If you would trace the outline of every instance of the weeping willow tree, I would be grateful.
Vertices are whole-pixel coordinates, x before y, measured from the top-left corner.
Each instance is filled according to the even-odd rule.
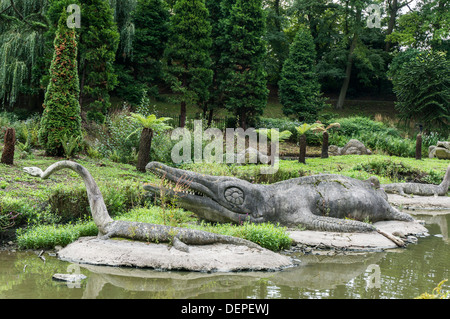
[[[52,57],[54,36],[62,9],[71,4],[79,4],[82,10],[81,30],[77,30],[80,36],[79,57],[79,72],[83,76],[88,87],[96,87],[95,83],[87,79],[100,78],[100,71],[87,68],[85,73],[82,72],[84,68],[86,53],[88,49],[85,43],[89,37],[89,29],[100,16],[88,8],[94,2],[85,0],[0,0],[0,107],[12,108],[16,107],[20,96],[24,94],[40,98],[38,105],[42,105],[45,89],[49,82],[48,70],[50,66]],[[116,63],[113,58],[108,58],[107,65],[113,65],[118,70],[118,57],[122,57],[128,61],[133,54],[133,44],[135,32],[134,14],[138,0],[101,0],[93,6],[97,8],[105,3],[111,9],[112,19],[117,28],[120,39],[117,44],[111,46],[114,56],[117,52]],[[116,42],[116,35],[104,36],[99,37],[106,42]],[[88,103],[97,100],[98,96],[86,97]],[[111,90],[115,85],[113,80],[108,82],[113,84],[108,86],[107,90]],[[102,93],[99,100],[107,100],[108,96]],[[84,93],[86,92],[81,78],[80,84]],[[128,67],[128,62],[124,62],[124,67]]]
[[[135,33],[135,26],[133,18],[133,12],[136,8],[138,0],[110,0],[110,4],[114,12],[114,21],[116,22],[117,26],[120,36],[120,41],[118,49],[118,54],[124,56],[128,56],[132,55],[133,40]]]
[[[39,88],[39,80],[33,77],[33,70],[39,69],[40,57],[43,55],[44,47],[43,35],[48,28],[45,13],[47,5],[47,0],[2,0],[0,3],[0,102],[5,107],[10,107],[15,105],[21,93],[35,93]]]

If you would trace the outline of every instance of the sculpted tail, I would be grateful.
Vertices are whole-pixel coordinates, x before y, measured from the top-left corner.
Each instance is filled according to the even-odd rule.
[[[444,193],[447,193],[448,189],[450,185],[450,164],[443,179],[443,182],[438,186],[443,189]]]

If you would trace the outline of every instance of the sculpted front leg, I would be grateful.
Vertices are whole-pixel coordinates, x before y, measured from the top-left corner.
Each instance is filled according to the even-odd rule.
[[[398,238],[392,235],[382,231],[374,226],[370,224],[358,221],[329,217],[321,216],[317,216],[311,213],[305,213],[303,210],[302,215],[304,217],[301,223],[303,225],[307,228],[312,230],[321,231],[338,232],[353,233],[355,232],[360,233],[373,232],[377,232],[390,240],[400,247],[404,247],[405,243]]]
[[[298,215],[302,217],[300,223],[308,229],[320,231],[341,232],[372,232],[377,230],[374,226],[367,223],[351,220],[330,217],[320,216],[315,215],[310,212],[303,211]]]

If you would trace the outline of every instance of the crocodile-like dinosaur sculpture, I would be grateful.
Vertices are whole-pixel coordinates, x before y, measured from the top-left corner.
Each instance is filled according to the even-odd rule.
[[[442,183],[439,185],[426,184],[416,183],[397,183],[381,185],[386,193],[397,194],[408,197],[407,193],[411,195],[426,196],[446,196],[450,185],[450,166],[449,166],[443,179]]]
[[[77,163],[69,161],[62,161],[54,164],[49,167],[43,172],[40,168],[32,167],[27,167],[23,170],[33,176],[45,179],[49,178],[54,173],[63,169],[69,169],[74,171],[83,178],[86,188],[93,219],[99,231],[98,236],[103,239],[107,239],[116,237],[149,242],[172,242],[174,248],[186,252],[190,251],[187,245],[206,245],[218,243],[247,246],[247,247],[261,249],[259,245],[247,240],[235,237],[216,234],[203,231],[176,227],[143,223],[123,221],[116,221],[111,218],[108,212],[101,193],[91,174],[81,165]]]
[[[229,177],[215,177],[174,168],[153,161],[146,166],[146,170],[172,183],[172,187],[148,184],[144,185],[144,189],[158,196],[162,192],[167,196],[172,197],[176,196],[177,203],[182,207],[195,213],[200,217],[210,221],[221,222],[233,222],[238,223],[246,220],[257,223],[262,222],[272,222],[287,226],[294,226],[302,225],[309,229],[325,231],[346,232],[363,232],[380,231],[370,224],[362,221],[376,222],[386,220],[415,221],[410,215],[400,212],[388,203],[386,194],[375,185],[378,181],[375,177],[368,181],[362,181],[339,175],[320,175],[297,178],[269,185],[252,184],[237,178]]]

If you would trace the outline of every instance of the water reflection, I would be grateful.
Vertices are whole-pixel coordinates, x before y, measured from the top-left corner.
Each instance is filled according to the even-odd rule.
[[[109,284],[128,291],[151,293],[156,298],[201,298],[207,296],[237,295],[240,291],[251,290],[255,286],[286,286],[294,288],[305,288],[314,290],[327,289],[332,289],[364,273],[368,265],[378,262],[383,257],[383,253],[331,257],[309,256],[302,258],[302,264],[297,267],[290,268],[280,272],[268,272],[210,273],[212,274],[181,272],[160,272],[151,270],[116,268],[86,265],[80,266],[90,271],[90,275],[82,298],[96,298],[100,296],[105,285]],[[267,295],[254,295],[258,298],[267,298]]]
[[[315,255],[292,254],[301,261],[298,266],[275,272],[203,273],[173,271],[173,272],[128,268],[118,268],[82,265],[76,266],[47,255],[45,263],[33,253],[17,252],[0,252],[0,298],[100,298],[165,298],[226,298],[230,299],[259,298],[412,298],[424,292],[430,292],[441,281],[450,277],[448,265],[450,258],[448,231],[450,215],[418,216],[425,221],[430,234],[428,238],[420,238],[418,244],[411,244],[405,249],[396,249],[385,252],[329,255],[325,254]],[[88,277],[76,287],[51,280],[53,273],[70,273],[75,270]],[[374,269],[379,271],[378,286],[370,284],[376,273]],[[443,289],[449,289],[448,283]]]

